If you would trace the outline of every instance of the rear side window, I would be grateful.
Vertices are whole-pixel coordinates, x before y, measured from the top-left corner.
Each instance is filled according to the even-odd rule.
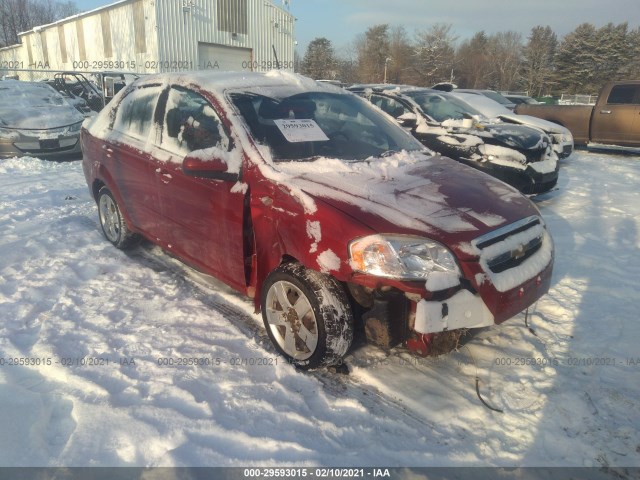
[[[190,90],[175,87],[170,90],[167,101],[161,147],[169,151],[185,155],[192,151],[215,147],[227,151],[230,143],[218,115],[206,99],[197,93]]]
[[[138,89],[131,92],[120,102],[115,118],[113,128],[118,131],[125,133],[136,138],[143,139],[148,138],[153,122],[153,116],[158,97],[161,89],[159,86],[151,86]]]
[[[397,118],[408,112],[402,104],[394,99],[373,94],[375,95],[371,95],[371,103],[375,105],[382,110],[393,117]]]
[[[640,103],[640,85],[615,85],[612,89],[607,100],[607,104],[636,104]]]

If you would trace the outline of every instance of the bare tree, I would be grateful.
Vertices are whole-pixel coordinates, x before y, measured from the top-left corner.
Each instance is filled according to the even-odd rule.
[[[490,37],[488,44],[488,53],[493,67],[491,75],[490,87],[497,90],[514,90],[520,81],[521,77],[522,55],[522,37],[520,33],[512,31],[498,33]]]
[[[36,26],[51,23],[62,18],[75,14],[78,11],[76,5],[71,1],[62,2],[54,0],[0,0],[0,46],[5,46],[19,43],[19,39],[18,34],[31,29]]]
[[[359,81],[358,60],[358,49],[355,41],[350,43],[339,48],[336,54],[336,58],[338,73],[337,79],[346,83],[355,83]]]
[[[359,36],[356,41],[356,45],[358,50],[358,64],[360,75],[360,80],[364,82],[383,83],[385,75],[385,70],[391,60],[390,53],[389,24],[381,24],[369,28],[364,35]]]
[[[554,58],[558,42],[556,35],[549,26],[544,27],[540,26],[535,26],[531,31],[528,41],[523,50],[523,84],[530,95],[539,96],[549,92],[549,89],[553,83]]]
[[[402,26],[396,26],[391,28],[389,36],[389,57],[386,61],[387,65],[387,82],[399,84],[410,83],[412,63],[412,46],[405,28]]]

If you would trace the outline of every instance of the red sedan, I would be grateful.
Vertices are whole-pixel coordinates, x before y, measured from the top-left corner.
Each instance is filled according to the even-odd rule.
[[[91,193],[96,200],[104,236],[118,248],[131,247],[141,235],[190,264],[254,298],[275,348],[299,368],[311,368],[339,363],[350,347],[355,328],[362,328],[369,340],[386,348],[402,344],[421,354],[433,353],[438,341],[463,329],[499,324],[529,306],[548,291],[553,263],[553,244],[536,207],[511,187],[487,175],[430,152],[384,114],[350,92],[288,73],[251,74],[202,72],[186,74],[163,74],[141,78],[119,93],[82,133],[83,167]]]

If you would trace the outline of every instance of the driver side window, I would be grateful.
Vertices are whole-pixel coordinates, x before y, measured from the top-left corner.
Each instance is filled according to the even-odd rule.
[[[214,147],[227,151],[229,144],[229,140],[222,126],[221,120],[207,100],[195,92],[185,89],[173,87],[169,93],[166,106],[161,146],[166,150],[183,155],[187,154],[193,151]]]

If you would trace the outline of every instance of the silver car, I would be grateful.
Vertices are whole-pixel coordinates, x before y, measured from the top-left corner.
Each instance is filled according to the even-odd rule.
[[[10,158],[16,156],[34,156],[46,158],[81,157],[79,138],[80,130],[84,117],[54,89],[45,83],[9,80],[0,82],[0,158]]]

